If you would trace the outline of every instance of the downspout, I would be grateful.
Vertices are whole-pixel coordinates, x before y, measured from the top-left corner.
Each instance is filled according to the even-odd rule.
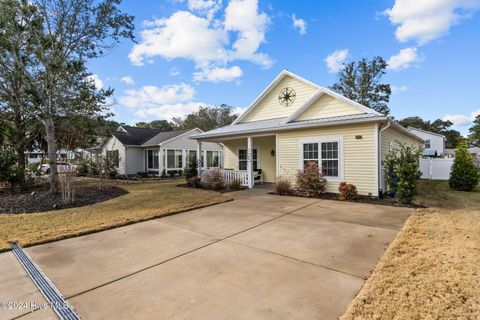
[[[391,126],[391,123],[388,119],[386,125],[383,125],[379,127],[378,140],[378,148],[377,153],[378,151],[378,168],[379,172],[378,173],[378,177],[379,195],[383,195],[384,190],[383,189],[384,187],[382,179],[383,174],[382,155],[381,151],[382,149],[382,133]],[[379,191],[381,190],[382,192]]]

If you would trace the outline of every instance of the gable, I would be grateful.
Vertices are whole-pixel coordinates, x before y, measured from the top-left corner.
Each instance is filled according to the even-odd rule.
[[[295,119],[299,121],[316,119],[339,116],[352,115],[356,114],[365,113],[354,107],[352,105],[326,94],[323,94],[308,108]]]
[[[317,88],[299,80],[289,75],[285,75],[282,80],[281,80],[268,92],[245,117],[241,122],[248,122],[288,117],[297,110],[316,92]],[[278,99],[278,94],[286,87],[294,88],[296,96],[293,104],[286,106],[281,105]]]

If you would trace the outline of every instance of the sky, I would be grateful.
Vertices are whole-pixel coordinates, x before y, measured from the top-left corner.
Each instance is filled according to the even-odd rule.
[[[230,104],[236,113],[244,110],[283,69],[287,69],[319,85],[327,87],[333,84],[344,62],[381,56],[389,63],[384,81],[393,87],[390,103],[391,115],[398,119],[410,116],[419,116],[427,120],[443,119],[452,121],[456,129],[466,135],[473,119],[480,111],[480,0],[342,0],[332,1],[190,0],[142,1],[124,0],[120,6],[123,11],[135,17],[135,43],[125,39],[105,56],[88,64],[98,88],[112,87],[115,91],[111,107],[117,121],[132,124],[137,122],[178,117],[197,110],[200,105]]]

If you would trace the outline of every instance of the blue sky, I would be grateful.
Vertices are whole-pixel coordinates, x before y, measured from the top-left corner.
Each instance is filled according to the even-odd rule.
[[[129,123],[181,116],[197,109],[199,105],[225,103],[240,111],[247,106],[281,70],[285,68],[322,86],[329,86],[336,81],[336,72],[343,62],[380,55],[389,62],[389,69],[385,79],[394,89],[390,104],[393,117],[419,116],[431,120],[439,118],[452,120],[462,133],[466,133],[474,116],[480,112],[480,17],[480,0],[438,0],[316,1],[194,0],[144,1],[123,0],[122,9],[135,17],[137,45],[125,40],[106,56],[90,63],[90,69],[100,86],[115,88],[114,110],[116,120]]]

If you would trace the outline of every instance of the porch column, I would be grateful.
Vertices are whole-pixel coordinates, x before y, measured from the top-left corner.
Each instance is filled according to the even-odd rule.
[[[197,172],[199,177],[201,176],[202,164],[202,144],[201,140],[197,140]]]
[[[248,182],[248,186],[250,189],[254,187],[253,170],[253,143],[252,139],[253,140],[251,136],[247,136],[247,162]]]
[[[158,176],[160,177],[162,176],[163,168],[163,153],[162,155],[163,150],[160,146],[159,148],[159,152],[158,157],[159,164],[158,168],[159,168]]]

